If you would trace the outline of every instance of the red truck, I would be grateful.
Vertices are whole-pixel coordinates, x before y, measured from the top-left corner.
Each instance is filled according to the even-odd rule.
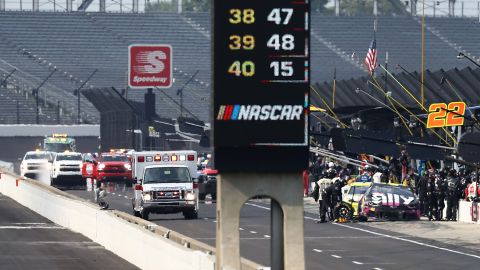
[[[131,161],[125,153],[108,152],[100,154],[97,158],[91,154],[85,154],[83,160],[82,174],[83,178],[92,178],[98,181],[104,182],[117,180],[124,181],[128,183],[133,183],[132,176],[132,170]]]

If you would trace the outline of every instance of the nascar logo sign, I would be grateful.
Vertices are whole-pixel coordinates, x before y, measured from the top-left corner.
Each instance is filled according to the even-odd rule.
[[[265,121],[269,120],[272,121],[297,120],[301,120],[301,116],[304,111],[304,107],[301,105],[221,105],[218,112],[216,120],[235,120],[258,121]]]
[[[169,88],[172,84],[172,47],[169,45],[140,45],[137,44],[129,46],[128,80],[129,87],[134,88],[152,88],[156,87],[161,88]]]

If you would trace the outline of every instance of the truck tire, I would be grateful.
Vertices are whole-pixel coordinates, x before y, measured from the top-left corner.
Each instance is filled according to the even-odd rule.
[[[141,218],[148,221],[149,219],[149,212],[146,210],[141,210],[143,211],[139,212]]]
[[[198,218],[198,212],[195,210],[188,210],[190,211],[185,211],[183,214],[185,219],[187,220],[196,219]]]

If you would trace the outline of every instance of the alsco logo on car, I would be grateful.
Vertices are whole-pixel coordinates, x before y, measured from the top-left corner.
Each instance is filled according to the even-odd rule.
[[[161,88],[169,88],[172,84],[172,49],[170,45],[145,45],[135,44],[129,46],[128,82],[130,88],[152,88],[156,87]]]

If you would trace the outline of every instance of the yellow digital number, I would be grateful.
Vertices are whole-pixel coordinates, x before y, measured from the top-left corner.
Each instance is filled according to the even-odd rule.
[[[232,16],[232,18],[229,18],[229,22],[233,24],[239,24],[242,20],[242,11],[239,9],[230,9],[229,11]]]
[[[230,23],[235,24],[243,23],[248,24],[253,24],[255,21],[255,11],[252,9],[246,9],[242,10],[238,9],[230,9],[229,12],[232,17],[228,19]]]
[[[255,46],[255,40],[253,36],[251,35],[246,35],[242,37],[238,35],[233,35],[229,37],[230,42],[229,47],[230,50],[238,50],[242,49],[247,50],[253,50]]]
[[[246,61],[242,63],[239,61],[234,61],[228,70],[228,73],[233,74],[238,77],[240,76],[249,77],[253,76],[255,73],[255,64],[251,61]]]

